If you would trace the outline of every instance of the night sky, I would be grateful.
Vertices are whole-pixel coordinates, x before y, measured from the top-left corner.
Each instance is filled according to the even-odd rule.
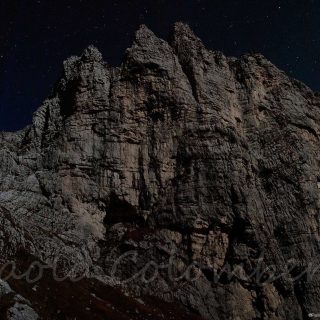
[[[72,55],[79,55],[89,43],[97,46],[108,63],[117,67],[121,62],[125,49],[131,45],[134,33],[140,24],[144,23],[160,37],[167,38],[174,22],[179,21],[187,22],[208,48],[223,51],[226,55],[237,56],[250,52],[261,52],[276,65],[294,77],[304,82],[315,90],[320,90],[320,0],[290,0],[284,1],[262,0],[247,0],[237,1],[233,0],[189,1],[185,0],[113,1],[86,0],[70,1],[46,0],[0,0],[0,130],[10,131],[20,129],[31,122],[32,114],[46,97],[61,73],[63,60]]]

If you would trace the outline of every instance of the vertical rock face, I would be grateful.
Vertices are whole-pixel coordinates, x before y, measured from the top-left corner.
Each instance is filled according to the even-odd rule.
[[[319,240],[319,149],[320,98],[300,82],[290,78],[259,54],[228,58],[221,53],[208,50],[186,25],[177,23],[168,42],[158,38],[145,26],[140,27],[131,48],[127,49],[122,65],[118,69],[108,66],[97,49],[89,46],[80,57],[72,57],[64,62],[64,72],[50,96],[35,113],[32,125],[17,133],[1,133],[0,138],[0,256],[3,263],[16,259],[18,250],[22,250],[50,264],[58,257],[58,271],[76,275],[86,271],[87,275],[121,287],[134,297],[153,296],[169,302],[176,302],[207,319],[304,319],[310,313],[320,313]],[[129,281],[122,281],[138,274]]]

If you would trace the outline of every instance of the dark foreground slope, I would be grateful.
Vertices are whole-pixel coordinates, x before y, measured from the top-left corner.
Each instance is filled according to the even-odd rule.
[[[121,68],[108,67],[96,48],[90,47],[79,57],[73,57],[64,62],[64,73],[51,95],[35,113],[32,125],[17,133],[1,133],[0,140],[0,254],[2,262],[21,260],[21,252],[51,266],[57,274],[83,278],[77,281],[59,283],[46,274],[38,284],[39,295],[30,293],[27,283],[8,279],[12,290],[30,300],[22,302],[12,292],[9,300],[7,283],[0,283],[0,313],[9,319],[19,308],[12,305],[22,303],[33,318],[69,319],[89,314],[112,320],[112,314],[100,314],[99,306],[68,308],[68,304],[78,306],[71,292],[80,297],[101,296],[107,313],[113,310],[127,320],[122,302],[131,310],[137,308],[137,315],[128,317],[134,319],[155,319],[155,313],[169,319],[187,319],[187,312],[209,319],[304,319],[311,313],[320,313],[319,229],[320,144],[319,140],[320,98],[304,85],[290,78],[260,55],[247,55],[238,59],[225,57],[222,53],[207,50],[187,26],[177,23],[168,43],[158,38],[144,26],[138,30],[132,47],[127,50]],[[61,308],[59,314],[53,316],[51,304]],[[46,286],[56,288],[53,295],[44,293]]]

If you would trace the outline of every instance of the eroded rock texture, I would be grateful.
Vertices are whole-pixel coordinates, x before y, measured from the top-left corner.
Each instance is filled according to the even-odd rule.
[[[32,125],[17,133],[2,133],[0,137],[0,250],[2,262],[14,259],[21,248],[41,261],[51,263],[58,257],[58,271],[76,275],[87,269],[87,275],[113,286],[119,286],[131,296],[140,299],[149,295],[184,306],[186,311],[201,315],[204,319],[304,319],[310,313],[320,313],[319,241],[319,138],[320,98],[301,83],[287,76],[259,54],[247,55],[237,59],[225,57],[222,53],[208,50],[186,25],[177,23],[168,42],[158,38],[144,25],[137,31],[133,45],[127,50],[121,68],[108,67],[97,49],[89,46],[80,57],[73,57],[64,62],[64,74],[50,96],[34,115]],[[150,263],[144,281],[139,277],[123,282]],[[268,269],[281,276],[268,280]],[[129,252],[126,258],[119,261],[121,255]],[[187,276],[177,278],[187,270]]]

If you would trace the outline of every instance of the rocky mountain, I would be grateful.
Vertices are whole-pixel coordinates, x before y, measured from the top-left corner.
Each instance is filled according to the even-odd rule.
[[[307,319],[309,314],[320,313],[319,234],[320,180],[320,97],[303,84],[287,76],[260,54],[245,55],[239,58],[229,58],[219,52],[208,50],[186,25],[177,22],[168,41],[161,40],[144,25],[137,31],[133,44],[126,52],[121,66],[115,69],[104,62],[99,51],[90,45],[80,57],[71,57],[63,64],[63,74],[50,95],[35,113],[32,124],[18,133],[0,132],[0,260],[1,264],[0,301],[0,319],[274,319]],[[27,270],[25,277],[16,277]]]

